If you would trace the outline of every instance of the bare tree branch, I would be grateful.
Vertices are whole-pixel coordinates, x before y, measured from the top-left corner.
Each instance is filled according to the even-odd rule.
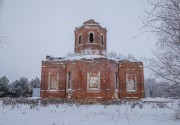
[[[144,27],[142,28],[149,29],[149,32],[153,33],[156,35],[157,39],[156,49],[152,52],[155,58],[149,59],[147,59],[148,63],[148,67],[154,74],[157,78],[159,78],[163,79],[172,83],[176,83],[180,84],[180,0],[147,0],[152,9],[148,10],[145,10],[146,16],[142,19],[143,21]]]

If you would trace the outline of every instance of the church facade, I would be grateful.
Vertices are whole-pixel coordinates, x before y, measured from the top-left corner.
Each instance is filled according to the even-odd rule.
[[[74,47],[74,56],[70,57],[59,58],[55,58],[50,56],[46,56],[46,60],[42,61],[41,74],[41,88],[40,92],[41,98],[56,98],[79,99],[137,99],[144,98],[144,81],[143,64],[142,62],[125,60],[115,59],[108,58],[106,54],[107,52],[107,30],[98,23],[91,19],[83,23],[83,25],[75,29],[74,34],[75,38]]]

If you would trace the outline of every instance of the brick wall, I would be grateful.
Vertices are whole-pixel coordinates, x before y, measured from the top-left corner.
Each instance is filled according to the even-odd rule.
[[[98,25],[96,26],[83,26],[79,28],[74,31],[75,40],[74,44],[75,42],[74,52],[76,53],[80,53],[84,50],[88,49],[93,50],[98,50],[101,55],[102,55],[102,51],[106,51],[106,33],[107,31]],[[94,35],[94,39],[93,43],[90,43],[89,40],[89,33],[91,33],[91,31]],[[81,44],[79,44],[79,35],[81,35]],[[103,35],[103,45],[101,42],[101,35]]]
[[[144,98],[144,81],[143,66],[142,62],[132,62],[126,61],[122,61],[120,62],[119,63],[119,76],[120,80],[119,78],[120,85],[119,98],[122,99],[126,98],[127,99],[132,98],[130,99],[135,98]],[[135,89],[137,90],[133,91],[127,91],[127,82],[126,75],[130,73],[133,74],[134,74],[136,78],[135,81]]]
[[[44,98],[48,97],[51,98],[49,97],[56,98],[65,98],[66,96],[66,83],[65,85],[66,81],[66,63],[64,62],[56,62],[50,61],[52,62],[44,61],[42,63],[41,83],[41,97]],[[53,71],[51,70],[58,70],[59,80],[57,81],[58,87],[57,91],[53,90],[49,90],[48,88],[49,80],[48,81],[49,72]],[[55,75],[54,73],[53,75]]]
[[[129,98],[140,98],[144,97],[144,87],[143,70],[142,63],[130,62],[118,62],[104,58],[98,58],[96,59],[84,59],[73,61],[65,61],[67,62],[60,61],[56,62],[52,61],[48,61],[42,62],[41,91],[41,97],[44,98],[48,97],[51,98],[51,97],[56,98],[66,98],[83,99],[88,98],[103,99],[107,99],[118,98],[122,99]],[[88,87],[88,78],[87,74],[89,73],[94,74],[98,74],[99,71],[100,75],[100,88],[97,90],[89,90]],[[136,78],[136,91],[132,92],[127,92],[126,87],[126,74],[129,72],[135,74]],[[52,90],[54,91],[49,90],[48,86],[49,82],[48,78],[49,72],[57,71],[58,70],[59,71],[54,74],[58,73],[59,77],[59,81],[57,81],[58,87],[57,91]],[[69,72],[71,75],[71,84],[70,89],[67,88],[67,84],[68,82],[67,75]],[[116,72],[118,75],[118,87],[119,88],[115,89],[116,76]]]

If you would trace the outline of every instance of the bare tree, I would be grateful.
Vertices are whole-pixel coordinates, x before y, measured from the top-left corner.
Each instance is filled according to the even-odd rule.
[[[0,47],[3,47],[3,44],[6,43],[5,39],[7,38],[4,36],[0,36]],[[1,11],[4,1],[5,0],[0,0],[0,11]]]
[[[155,76],[162,79],[172,83],[180,84],[180,0],[148,0],[148,5],[152,6],[151,7],[150,11],[145,10],[146,15],[143,19],[144,26],[146,29],[147,27],[150,32],[154,33],[157,39],[156,47],[153,51],[155,58],[151,59],[147,59],[148,64],[147,66],[152,72],[153,70],[154,76]]]
[[[149,29],[150,32],[154,33],[157,39],[156,47],[153,52],[155,58],[151,59],[147,59],[148,63],[150,63],[146,66],[152,71],[153,71],[154,75],[155,76],[169,82],[170,83],[174,83],[175,86],[176,84],[176,88],[180,86],[180,0],[147,0],[152,9],[148,10],[150,11],[145,11],[147,15],[144,18],[144,27]],[[175,119],[180,119],[180,108],[177,108],[175,115]],[[173,90],[174,92],[174,87]],[[171,92],[170,90],[169,93]]]

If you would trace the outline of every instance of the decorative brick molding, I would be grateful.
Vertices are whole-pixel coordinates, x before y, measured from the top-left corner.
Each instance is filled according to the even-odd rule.
[[[98,51],[97,55],[103,55],[95,58],[80,58],[72,60],[68,59],[60,58],[54,58],[47,56],[46,60],[42,61],[41,74],[41,98],[55,98],[88,99],[138,99],[144,97],[144,83],[143,62],[133,62],[126,60],[122,60],[116,61],[118,60],[108,59],[103,53],[103,51],[106,51],[106,29],[101,27],[98,23],[93,20],[88,21],[84,22],[82,26],[78,28],[74,31],[75,35],[75,45],[74,49],[75,53],[81,53],[85,50],[89,49],[93,51]],[[103,41],[101,40],[103,35]],[[91,32],[91,36],[89,35]],[[83,56],[83,54],[80,55]]]

